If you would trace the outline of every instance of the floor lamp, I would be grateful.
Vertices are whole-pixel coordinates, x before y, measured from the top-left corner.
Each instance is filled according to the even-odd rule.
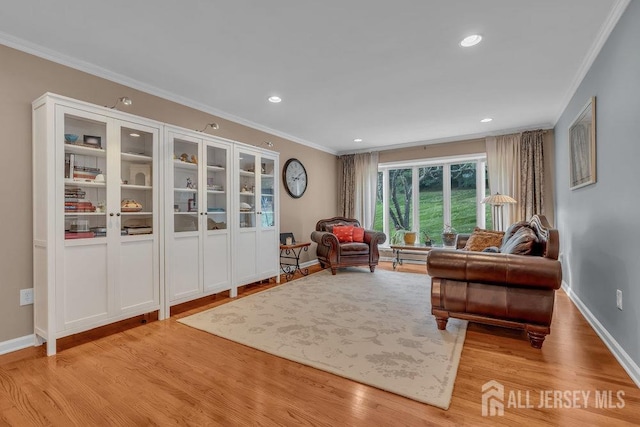
[[[491,204],[492,210],[493,228],[504,232],[503,225],[503,206],[506,204],[517,204],[516,200],[509,196],[496,193],[496,194],[488,196],[483,199],[481,203],[486,204]]]

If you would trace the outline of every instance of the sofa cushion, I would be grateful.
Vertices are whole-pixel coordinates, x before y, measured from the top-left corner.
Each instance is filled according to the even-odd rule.
[[[343,256],[356,255],[365,255],[369,253],[369,245],[365,243],[351,242],[353,243],[345,243],[340,245],[341,253]]]
[[[354,225],[348,226],[333,226],[333,233],[338,239],[339,243],[344,243],[353,242],[353,235]]]
[[[495,246],[500,246],[502,243],[504,232],[498,231],[491,231],[485,230],[477,229],[470,236],[462,250],[471,251],[483,251],[485,248]]]
[[[364,240],[365,229],[361,227],[354,227],[353,230],[353,242],[357,242],[361,243],[365,241]]]
[[[520,227],[501,247],[499,252],[507,254],[530,255],[533,253],[537,243],[537,237],[534,231],[526,225],[525,227]]]

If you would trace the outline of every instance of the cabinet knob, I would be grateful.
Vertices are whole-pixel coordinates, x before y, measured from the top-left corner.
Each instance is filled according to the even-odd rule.
[[[114,216],[114,213],[113,212],[108,215],[113,216]]]
[[[120,217],[119,216],[121,215],[119,211],[117,214],[116,212],[116,216]]]

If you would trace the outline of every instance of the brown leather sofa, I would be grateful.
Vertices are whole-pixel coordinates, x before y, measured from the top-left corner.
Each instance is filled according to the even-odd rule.
[[[322,268],[330,267],[333,275],[337,274],[337,269],[343,267],[368,265],[372,273],[379,261],[379,254],[378,245],[382,243],[386,240],[386,234],[371,230],[365,230],[364,235],[364,242],[356,242],[340,243],[335,235],[331,232],[333,227],[337,225],[352,225],[360,227],[359,220],[343,217],[335,217],[327,219],[323,219],[317,222],[316,229],[311,235],[311,240],[317,244],[317,257]]]
[[[539,215],[532,218],[529,222],[514,224],[505,234],[501,248],[514,247],[513,238],[523,233],[514,233],[513,227],[528,227],[536,236],[529,241],[531,252],[526,254],[475,252],[459,250],[433,249],[427,258],[427,269],[431,279],[431,293],[432,313],[435,317],[439,329],[445,329],[449,317],[505,327],[523,329],[527,332],[531,345],[540,349],[545,338],[550,332],[556,290],[561,286],[562,272],[558,259],[559,245],[558,230],[551,228],[545,216]],[[465,241],[464,237],[457,242],[457,249],[464,247]]]

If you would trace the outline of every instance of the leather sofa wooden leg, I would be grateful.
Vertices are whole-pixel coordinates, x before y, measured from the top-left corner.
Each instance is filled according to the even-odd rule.
[[[375,267],[377,266],[374,265],[370,265],[370,271],[373,273],[375,271]]]
[[[332,275],[336,275],[337,273],[337,268],[331,268]]]
[[[436,316],[436,320],[438,329],[441,330],[445,330],[448,321],[448,317],[442,317]]]
[[[550,331],[548,329],[550,328],[539,328],[531,325],[525,327],[530,342],[532,347],[539,349],[541,348],[546,337]]]

